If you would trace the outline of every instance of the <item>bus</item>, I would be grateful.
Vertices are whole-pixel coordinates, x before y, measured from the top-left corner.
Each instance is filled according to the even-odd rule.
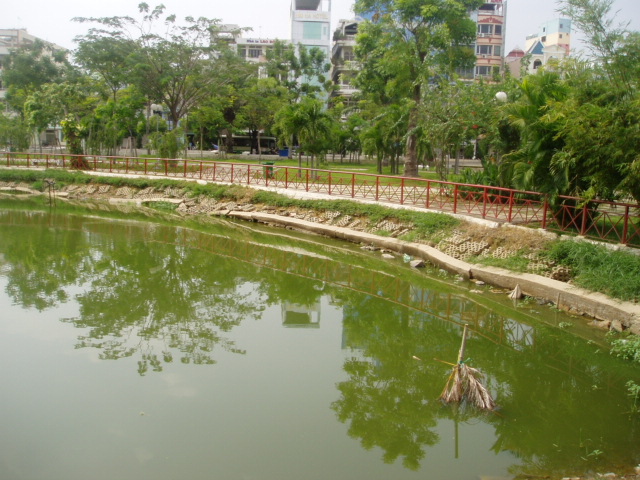
[[[252,138],[250,135],[242,134],[232,134],[233,144],[233,153],[255,153],[259,153],[256,145],[253,152],[252,151]],[[260,145],[260,153],[265,154],[277,154],[277,141],[276,137],[270,136],[261,136],[259,137]],[[226,144],[227,138],[221,135],[219,139],[219,145],[222,150]]]

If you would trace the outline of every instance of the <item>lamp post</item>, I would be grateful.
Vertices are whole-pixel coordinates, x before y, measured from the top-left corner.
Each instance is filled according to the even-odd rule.
[[[500,91],[495,94],[495,96],[496,100],[502,103],[504,103],[507,101],[508,97],[507,93],[503,92],[505,91]]]

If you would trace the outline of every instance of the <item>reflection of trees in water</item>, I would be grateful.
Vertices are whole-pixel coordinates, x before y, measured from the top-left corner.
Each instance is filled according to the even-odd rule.
[[[80,308],[80,316],[65,320],[88,331],[79,337],[78,347],[93,347],[101,350],[101,359],[115,359],[140,353],[139,370],[142,375],[150,369],[157,371],[162,370],[162,365],[173,361],[173,351],[180,351],[180,362],[200,364],[213,363],[212,352],[217,346],[236,353],[244,353],[222,334],[247,319],[258,319],[263,308],[261,298],[242,285],[256,273],[249,266],[224,260],[181,245],[180,230],[149,225],[109,224],[73,217],[56,217],[56,229],[38,229],[37,245],[29,229],[12,228],[10,234],[0,231],[1,236],[10,240],[2,243],[2,252],[7,260],[8,294],[26,307],[35,306],[39,311],[67,300],[81,284],[83,292],[75,295]],[[109,230],[109,235],[100,235],[101,226]]]
[[[85,258],[88,247],[87,239],[80,229],[80,223],[71,218],[67,220],[67,230],[41,228],[42,215],[34,212],[21,212],[7,211],[2,213],[0,225],[1,249],[7,263],[5,268],[8,281],[7,294],[19,304],[27,308],[34,308],[41,311],[68,300],[69,294],[64,288],[75,284],[78,280],[90,267],[90,260]],[[27,225],[34,224],[37,228],[37,237],[20,235],[16,229],[10,225],[11,219],[18,216],[24,218]]]
[[[401,457],[404,466],[411,469],[417,469],[425,455],[425,447],[437,444],[440,439],[434,430],[441,408],[438,396],[444,384],[443,367],[435,362],[421,362],[414,360],[412,356],[428,358],[441,355],[456,334],[453,327],[450,333],[440,330],[448,339],[442,337],[434,338],[432,330],[419,327],[427,325],[422,322],[415,323],[415,313],[405,308],[369,297],[355,296],[342,291],[341,300],[344,304],[344,336],[347,346],[360,352],[345,362],[344,369],[350,379],[337,385],[342,397],[331,405],[341,422],[349,423],[349,435],[360,439],[362,446],[368,449],[378,446],[384,450],[384,462],[391,463]]]
[[[381,447],[384,451],[384,460],[391,463],[400,457],[407,468],[417,469],[425,455],[425,448],[439,441],[433,428],[440,417],[463,422],[475,417],[495,428],[497,439],[493,446],[486,445],[497,453],[507,451],[519,458],[523,463],[512,470],[523,475],[574,474],[598,468],[609,471],[618,466],[639,464],[640,453],[622,446],[637,445],[640,438],[635,418],[622,422],[620,417],[628,407],[623,384],[634,371],[606,354],[595,355],[596,347],[557,329],[537,326],[536,342],[526,347],[508,348],[475,333],[470,338],[466,349],[473,366],[479,367],[488,375],[488,383],[501,408],[500,412],[485,414],[469,408],[463,411],[441,405],[438,398],[450,369],[432,359],[455,360],[462,330],[454,324],[443,322],[435,316],[412,310],[370,297],[363,297],[342,291],[336,294],[344,307],[344,345],[354,350],[354,354],[343,366],[350,379],[339,384],[340,398],[332,404],[339,420],[349,425],[349,436],[359,439],[364,448]],[[414,355],[424,360],[415,361]]]

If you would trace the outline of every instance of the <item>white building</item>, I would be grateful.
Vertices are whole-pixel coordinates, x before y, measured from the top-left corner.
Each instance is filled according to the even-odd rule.
[[[267,59],[267,52],[272,48],[277,39],[249,38],[236,38],[235,43],[237,48],[237,52],[239,56],[249,62],[256,63],[264,63]],[[288,42],[285,40],[279,40],[283,42]]]
[[[526,73],[535,73],[539,68],[547,65],[551,62],[558,62],[570,55],[571,43],[571,19],[558,18],[546,22],[539,27],[539,33],[527,36],[525,45]]]
[[[326,61],[329,62],[330,58],[331,44],[330,24],[331,16],[331,0],[292,0],[291,7],[291,41],[293,45],[301,45],[309,49],[315,47],[324,53]]]

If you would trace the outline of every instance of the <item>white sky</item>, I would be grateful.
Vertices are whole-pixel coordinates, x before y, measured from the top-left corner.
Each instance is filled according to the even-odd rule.
[[[12,0],[3,3],[0,18],[0,28],[26,28],[31,34],[70,49],[74,48],[73,38],[86,32],[88,25],[70,21],[73,17],[136,16],[138,0]],[[290,0],[157,0],[146,0],[151,7],[161,3],[166,6],[166,14],[175,13],[180,19],[186,16],[215,18],[227,23],[252,28],[254,32],[246,33],[246,37],[279,38],[288,39],[290,34]],[[537,33],[540,23],[559,17],[556,0],[507,0],[506,52],[517,46],[524,47],[526,35]],[[640,30],[640,0],[614,0],[613,10],[618,12],[616,19],[621,22],[631,21],[630,29]],[[353,18],[353,0],[332,0],[332,31],[336,27],[338,19]],[[572,47],[579,47],[579,33],[574,31]]]

